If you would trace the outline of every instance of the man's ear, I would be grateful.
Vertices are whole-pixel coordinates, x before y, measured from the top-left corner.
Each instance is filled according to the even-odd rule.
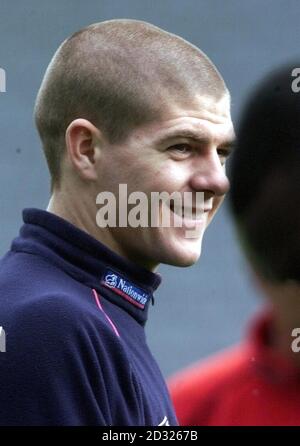
[[[97,180],[97,164],[99,160],[103,139],[100,130],[89,121],[85,119],[79,118],[70,123],[66,131],[65,138],[67,155],[73,166],[82,179],[89,180]]]

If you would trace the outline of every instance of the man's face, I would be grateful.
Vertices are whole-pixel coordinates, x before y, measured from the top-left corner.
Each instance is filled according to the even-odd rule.
[[[229,186],[225,171],[225,162],[230,150],[234,136],[230,112],[229,98],[225,96],[218,102],[212,98],[200,96],[195,99],[193,105],[185,106],[174,105],[167,110],[160,121],[134,129],[124,143],[108,146],[104,149],[99,176],[101,191],[109,191],[118,196],[119,184],[127,184],[129,194],[136,191],[145,193],[150,200],[151,192],[178,192],[183,196],[185,192],[191,192],[193,197],[192,212],[196,212],[196,192],[204,192],[204,210],[201,221],[185,216],[179,217],[171,206],[171,221],[181,219],[182,227],[169,227],[107,228],[119,252],[131,260],[153,270],[160,262],[177,266],[189,266],[196,262],[200,256],[203,234],[223,200]],[[197,229],[197,237],[187,238],[187,229],[194,225]],[[165,204],[161,204],[159,211],[161,213]]]

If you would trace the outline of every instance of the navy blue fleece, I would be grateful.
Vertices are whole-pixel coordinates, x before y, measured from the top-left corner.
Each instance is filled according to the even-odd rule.
[[[160,276],[129,262],[117,255],[93,238],[68,222],[46,211],[35,209],[24,209],[23,214],[24,223],[18,236],[13,242],[10,250],[0,262],[0,324],[6,332],[6,352],[0,352],[0,425],[142,425],[177,424],[164,379],[147,345],[144,328],[153,293],[160,283]]]

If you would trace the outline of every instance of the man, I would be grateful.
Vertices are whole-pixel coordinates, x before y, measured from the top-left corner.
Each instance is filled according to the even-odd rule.
[[[233,136],[229,94],[219,73],[207,57],[198,49],[184,40],[147,23],[131,20],[113,20],[88,26],[73,35],[60,46],[49,65],[36,100],[35,117],[51,176],[51,198],[47,211],[26,208],[23,213],[24,223],[8,254],[2,260],[0,277],[1,293],[0,309],[1,323],[7,334],[6,353],[1,355],[0,424],[47,425],[173,425],[177,423],[163,378],[146,344],[144,328],[151,296],[160,283],[160,276],[154,272],[159,263],[187,266],[193,264],[200,255],[202,235],[221,203],[228,188],[225,165]],[[119,185],[126,185],[129,193],[142,192],[149,198],[152,192],[204,193],[204,216],[199,220],[194,197],[192,204],[192,215],[177,215],[174,207],[169,207],[174,220],[180,220],[181,225],[137,227],[122,224],[102,226],[97,223],[99,193],[110,193],[120,201]],[[186,230],[194,226],[198,227],[198,237],[185,238]],[[160,203],[159,220],[167,205]]]
[[[247,256],[250,261],[256,282],[267,297],[267,303],[250,325],[249,335],[240,344],[221,353],[174,376],[170,381],[171,392],[179,420],[183,425],[300,425],[300,358],[299,354],[300,314],[300,271],[299,267],[300,245],[299,229],[300,225],[300,125],[299,67],[299,63],[278,69],[267,76],[257,89],[247,105],[238,134],[236,149],[232,160],[230,202],[241,240]]]

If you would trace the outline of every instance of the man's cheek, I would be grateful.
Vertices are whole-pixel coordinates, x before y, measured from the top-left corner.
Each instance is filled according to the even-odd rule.
[[[223,202],[225,197],[226,196],[222,196],[222,197],[215,198],[213,203],[213,207],[210,213],[208,220],[208,224],[210,223],[216,213]]]

